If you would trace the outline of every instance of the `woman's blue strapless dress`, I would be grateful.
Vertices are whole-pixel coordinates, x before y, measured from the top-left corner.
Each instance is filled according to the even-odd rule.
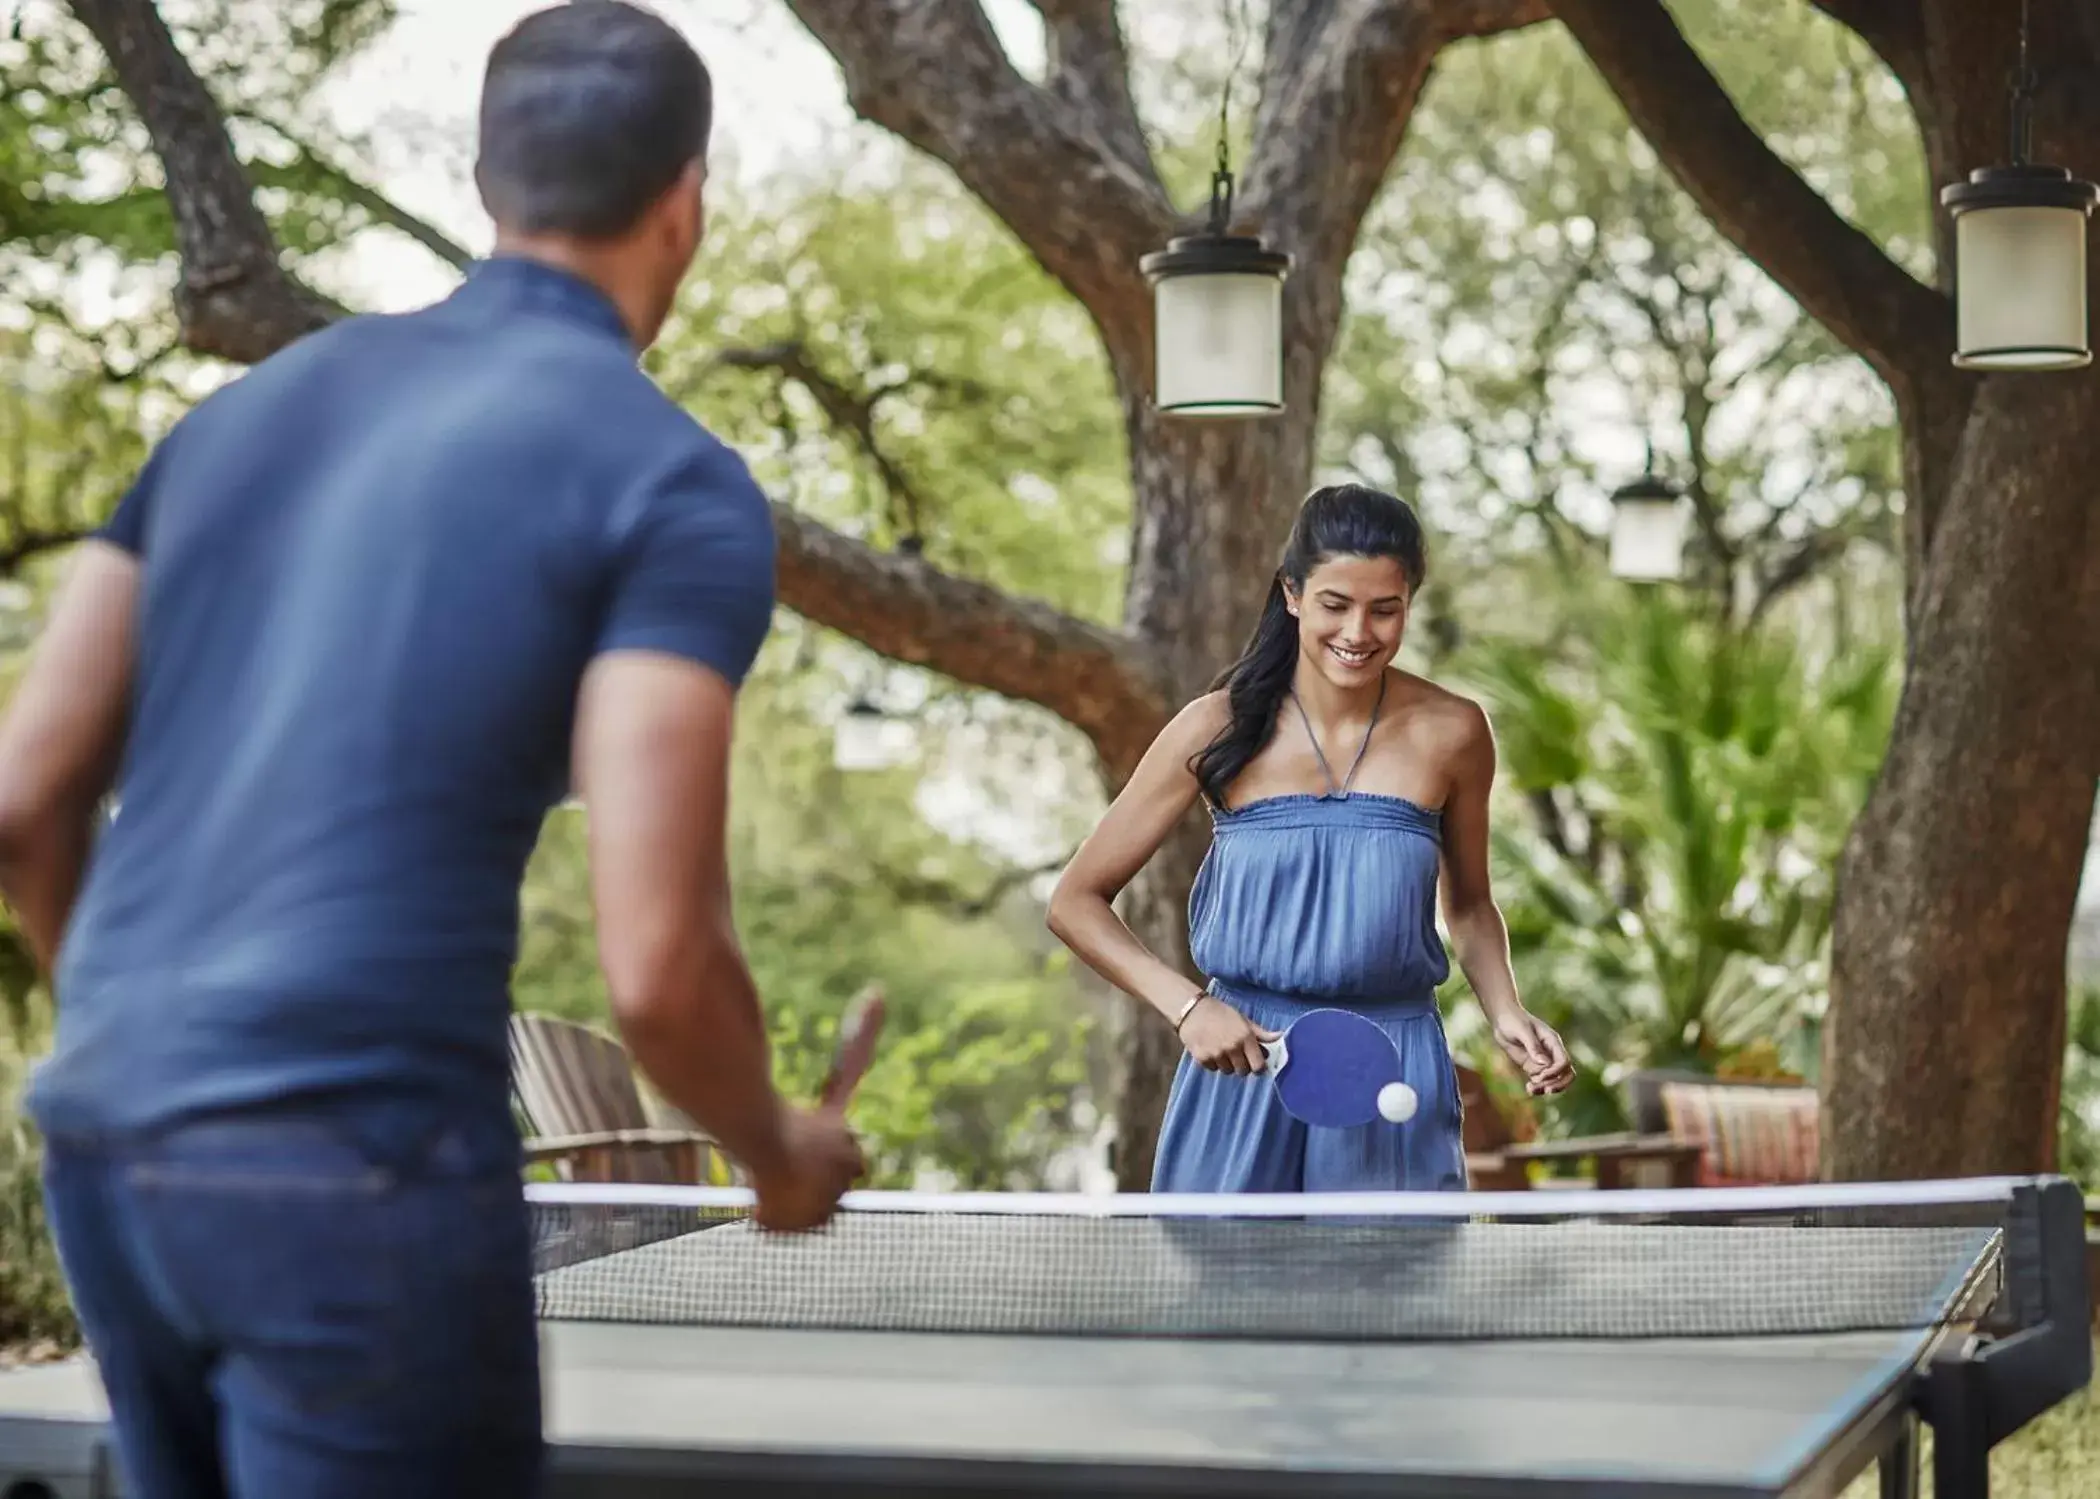
[[[1419,1095],[1413,1118],[1345,1129],[1309,1128],[1284,1111],[1267,1074],[1212,1073],[1183,1055],[1173,1084],[1155,1160],[1153,1190],[1165,1192],[1296,1192],[1465,1189],[1466,1183],[1457,1079],[1434,995],[1450,968],[1435,926],[1441,814],[1395,796],[1346,792],[1280,795],[1214,814],[1215,839],[1190,896],[1191,955],[1214,993],[1258,1024],[1278,1032],[1312,1008],[1345,1008],[1371,1017],[1395,1040],[1404,1079]]]

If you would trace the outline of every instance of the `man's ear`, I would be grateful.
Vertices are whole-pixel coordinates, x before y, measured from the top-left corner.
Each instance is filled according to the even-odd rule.
[[[706,175],[704,163],[697,158],[688,164],[666,193],[662,206],[665,229],[674,237],[670,246],[674,254],[688,259],[696,253],[705,236],[706,222],[705,197]]]

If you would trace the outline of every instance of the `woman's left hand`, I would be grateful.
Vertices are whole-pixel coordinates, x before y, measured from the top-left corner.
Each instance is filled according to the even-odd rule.
[[[1525,1076],[1528,1095],[1538,1096],[1562,1092],[1573,1082],[1574,1069],[1562,1039],[1550,1026],[1521,1008],[1494,1020],[1493,1031],[1497,1042]]]

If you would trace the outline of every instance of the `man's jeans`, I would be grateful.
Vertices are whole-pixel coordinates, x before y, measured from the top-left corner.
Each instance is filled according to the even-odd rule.
[[[447,1132],[403,1160],[369,1147],[344,1126],[311,1117],[272,1113],[179,1128],[148,1141],[47,1140],[46,1201],[72,1295],[111,1402],[128,1497],[147,1499],[522,1499],[539,1492],[540,1394],[530,1250],[514,1137],[507,1142]]]

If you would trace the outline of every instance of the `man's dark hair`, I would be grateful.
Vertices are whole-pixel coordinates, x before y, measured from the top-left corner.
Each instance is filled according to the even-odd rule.
[[[481,99],[476,180],[485,207],[500,226],[514,231],[606,239],[629,229],[695,159],[705,158],[711,126],[711,79],[700,57],[663,18],[622,0],[571,0],[528,16],[497,43],[488,60]]]

